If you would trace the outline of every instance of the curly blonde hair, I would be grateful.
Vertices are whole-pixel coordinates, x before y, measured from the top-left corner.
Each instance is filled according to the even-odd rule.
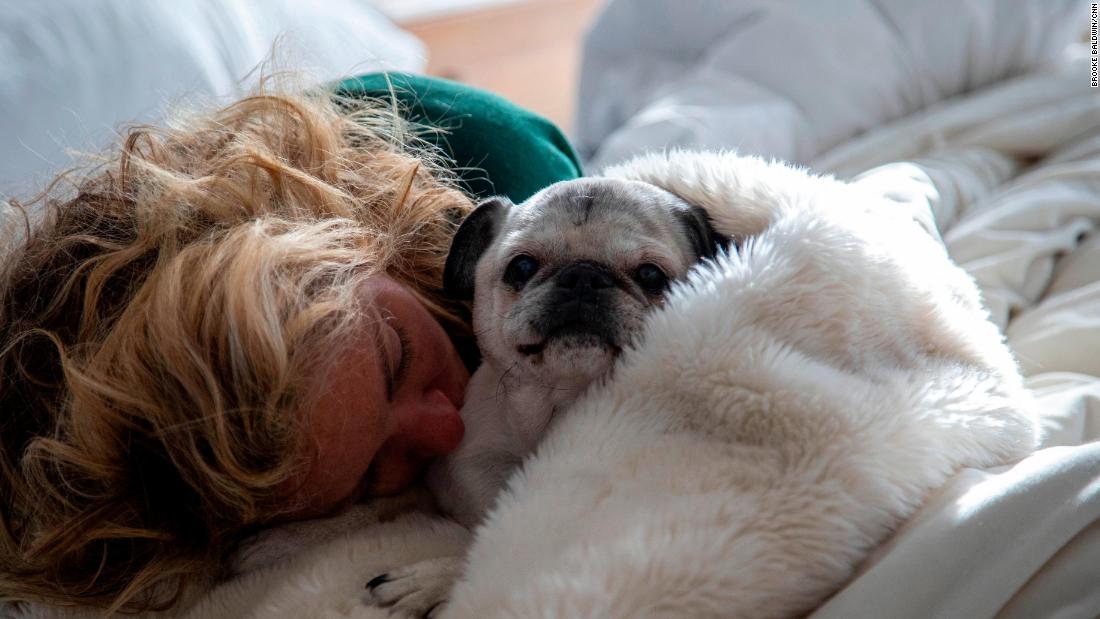
[[[277,93],[263,91],[168,129],[140,125],[126,130],[119,145],[63,199],[46,194],[35,202],[45,213],[33,230],[24,206],[22,235],[0,278],[0,598],[103,606],[109,611],[170,607],[190,585],[220,571],[236,540],[249,529],[287,513],[286,486],[308,461],[300,414],[308,383],[362,315],[355,291],[364,278],[383,271],[408,286],[452,333],[466,329],[458,308],[445,303],[440,286],[443,263],[456,223],[472,205],[393,111],[380,102],[334,98],[331,92]]]

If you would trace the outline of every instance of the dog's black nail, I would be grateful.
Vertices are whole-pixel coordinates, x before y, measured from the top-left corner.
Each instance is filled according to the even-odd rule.
[[[388,581],[388,573],[384,573],[380,575],[373,578],[366,583],[366,588],[372,590]]]

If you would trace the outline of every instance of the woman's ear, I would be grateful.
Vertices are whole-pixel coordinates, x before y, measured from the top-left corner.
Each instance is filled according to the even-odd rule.
[[[445,292],[453,298],[460,300],[472,300],[474,293],[474,282],[477,262],[496,236],[501,221],[513,204],[506,196],[494,196],[483,201],[465,218],[455,235],[444,267],[443,284]]]

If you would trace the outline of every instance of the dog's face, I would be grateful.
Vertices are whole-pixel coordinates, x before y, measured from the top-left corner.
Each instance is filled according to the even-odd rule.
[[[654,186],[636,181],[594,178],[556,183],[516,206],[504,198],[489,198],[465,219],[454,240],[445,270],[445,287],[455,296],[474,300],[474,326],[484,361],[507,371],[531,372],[548,384],[583,384],[601,375],[638,330],[647,311],[662,303],[670,281],[680,277],[701,258],[714,256],[720,242],[703,211]]]

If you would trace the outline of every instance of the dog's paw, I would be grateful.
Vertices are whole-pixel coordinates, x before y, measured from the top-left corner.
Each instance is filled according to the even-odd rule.
[[[435,617],[446,601],[453,585],[462,573],[464,562],[461,557],[442,557],[425,560],[384,573],[373,578],[366,584],[368,602],[414,617]]]

